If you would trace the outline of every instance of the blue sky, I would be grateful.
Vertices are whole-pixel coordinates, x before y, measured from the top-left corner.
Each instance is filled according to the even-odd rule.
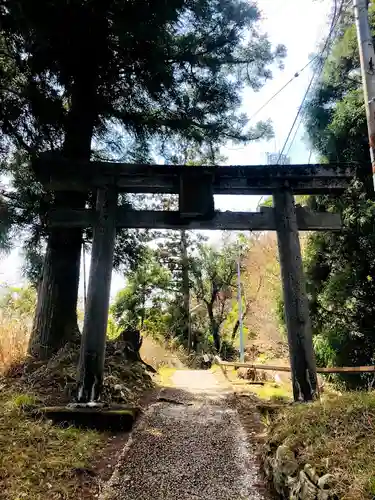
[[[258,109],[298,71],[307,63],[310,54],[315,52],[318,42],[328,34],[328,18],[331,2],[324,0],[259,0],[258,4],[263,14],[262,30],[267,33],[273,44],[284,43],[288,51],[284,71],[274,70],[274,79],[268,82],[261,91],[256,93],[248,91],[244,92],[243,110],[250,116]],[[274,152],[281,149],[294,119],[311,77],[311,72],[308,68],[256,116],[255,121],[271,118],[275,132],[275,139],[253,143],[243,147],[229,147],[222,151],[227,157],[227,164],[266,164],[266,152]],[[0,282],[14,285],[22,283],[21,271],[22,261],[19,250],[15,249],[8,257],[2,259],[0,266]],[[227,210],[250,211],[255,210],[260,198],[255,196],[228,196],[215,196],[216,208]],[[304,129],[301,127],[290,151],[291,163],[307,163],[310,153],[303,141]],[[124,278],[113,273],[111,295],[124,286]],[[209,233],[213,242],[220,237],[219,232]],[[81,278],[80,295],[83,295],[83,286]],[[87,271],[89,268],[89,256],[86,260]]]

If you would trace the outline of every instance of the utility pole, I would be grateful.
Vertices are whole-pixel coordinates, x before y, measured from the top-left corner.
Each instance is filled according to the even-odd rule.
[[[367,121],[372,171],[374,187],[375,190],[375,55],[369,22],[368,9],[369,0],[354,0],[353,3],[359,50],[364,97]]]
[[[240,344],[240,362],[244,362],[244,347],[243,328],[242,307],[241,281],[240,266],[240,256],[238,256],[237,265],[237,273],[238,287],[237,285],[238,291],[238,306],[239,322]]]
[[[87,295],[86,276],[86,264],[85,259],[86,255],[85,248],[85,244],[83,241],[82,246],[82,254],[83,260],[82,258],[83,268],[83,289],[84,309],[84,313],[86,310],[86,303]]]

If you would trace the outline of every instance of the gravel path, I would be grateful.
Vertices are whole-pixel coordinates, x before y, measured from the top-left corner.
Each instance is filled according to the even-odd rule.
[[[229,408],[225,401],[231,389],[219,383],[213,374],[207,371],[180,370],[175,372],[173,379],[174,389],[164,388],[159,397],[165,400],[152,405],[146,412],[135,427],[111,479],[102,492],[99,500],[246,500],[263,500],[268,499],[251,446],[248,442],[236,410]]]

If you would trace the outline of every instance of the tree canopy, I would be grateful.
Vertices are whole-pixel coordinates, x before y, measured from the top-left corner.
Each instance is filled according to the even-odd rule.
[[[358,162],[358,177],[348,191],[341,197],[320,196],[309,199],[309,203],[317,209],[324,209],[341,213],[344,225],[343,231],[337,234],[329,233],[316,234],[309,237],[306,252],[306,269],[315,345],[318,362],[322,365],[363,365],[374,364],[374,354],[375,340],[373,328],[375,313],[373,298],[374,292],[375,262],[374,245],[375,211],[369,154],[365,111],[360,81],[353,76],[352,70],[359,66],[359,60],[355,28],[352,17],[346,12],[341,21],[340,32],[334,44],[331,56],[326,62],[321,82],[310,98],[306,116],[306,127],[311,144],[323,162]],[[342,381],[351,386],[367,383],[369,376],[339,376]],[[375,9],[370,6],[370,17],[373,34],[375,34]]]
[[[48,355],[62,345],[76,330],[76,307],[82,232],[76,229],[45,231],[43,215],[51,204],[81,208],[94,202],[90,197],[61,193],[50,198],[45,196],[26,168],[27,162],[40,152],[49,151],[85,161],[95,158],[118,160],[166,158],[172,154],[175,144],[182,140],[213,152],[228,140],[242,142],[271,136],[271,123],[263,122],[250,126],[245,115],[240,112],[242,90],[247,86],[256,91],[272,76],[271,66],[275,61],[281,63],[286,51],[284,46],[272,47],[268,38],[259,31],[260,13],[255,4],[239,0],[165,0],[161,3],[150,0],[145,2],[110,0],[41,1],[36,9],[28,0],[1,3],[0,58],[0,128],[3,163],[12,177],[17,199],[13,207],[18,215],[17,221],[28,234],[29,263],[41,263],[40,255],[45,254],[42,274],[39,280],[39,296],[31,351],[36,355]],[[137,240],[133,232],[120,232],[121,244],[117,246],[117,263],[127,255],[119,250],[125,248],[131,253]],[[39,346],[46,345],[46,351],[41,354]]]

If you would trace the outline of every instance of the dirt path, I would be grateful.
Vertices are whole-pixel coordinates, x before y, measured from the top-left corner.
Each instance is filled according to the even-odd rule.
[[[228,406],[227,399],[232,390],[217,380],[213,374],[207,371],[180,370],[175,372],[172,378],[173,387],[162,389],[158,402],[150,406],[134,429],[131,438],[124,449],[113,475],[100,496],[100,500],[211,500],[264,500],[269,498],[258,470],[258,465],[251,445],[241,424],[236,410]]]

